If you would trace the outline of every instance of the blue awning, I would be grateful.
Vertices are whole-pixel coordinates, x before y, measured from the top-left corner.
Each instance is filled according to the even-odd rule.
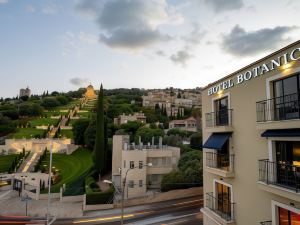
[[[267,130],[260,135],[263,137],[300,137],[300,129],[298,128],[294,129],[281,129]]]
[[[205,143],[204,142],[203,148],[213,149],[217,149],[217,150],[221,149],[226,142],[229,138],[231,136],[231,132],[229,133],[214,133],[209,137]]]

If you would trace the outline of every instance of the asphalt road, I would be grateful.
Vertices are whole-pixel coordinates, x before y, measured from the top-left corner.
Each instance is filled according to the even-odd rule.
[[[124,224],[129,225],[202,225],[202,214],[200,213],[200,209],[203,205],[203,200],[201,196],[197,197],[189,198],[145,205],[137,207],[127,207],[124,216]],[[113,209],[115,210],[106,211],[105,215],[95,215],[78,219],[61,219],[57,220],[54,224],[58,225],[65,224],[83,224],[92,225],[97,224],[116,225],[120,225],[120,210]],[[99,211],[100,214],[103,211]]]

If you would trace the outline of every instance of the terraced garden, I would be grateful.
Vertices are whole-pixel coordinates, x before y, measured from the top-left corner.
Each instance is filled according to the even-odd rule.
[[[28,138],[43,137],[45,133],[45,130],[38,129],[34,128],[18,128],[16,132],[11,135],[11,138],[20,139],[25,138],[30,139]]]
[[[76,181],[84,176],[89,171],[92,166],[92,160],[91,153],[88,149],[80,148],[70,155],[62,154],[53,154],[53,169],[58,170],[59,176],[60,174],[61,179],[58,183],[54,184],[51,189],[52,192],[58,192],[60,191],[60,187],[64,185],[65,183],[68,190],[68,186],[72,186],[72,189],[74,185],[72,184],[76,183]],[[49,156],[49,154],[41,164],[44,168],[48,169]],[[46,190],[43,191],[46,192]]]
[[[10,167],[11,167],[12,163],[16,157],[18,155],[16,154],[10,154],[12,155],[8,155],[0,156],[0,173],[3,173],[8,172]]]
[[[35,119],[34,119],[30,121],[29,122],[32,128],[33,127],[45,125],[46,126],[51,125],[49,126],[58,124],[59,120],[59,119],[43,118],[37,118]]]

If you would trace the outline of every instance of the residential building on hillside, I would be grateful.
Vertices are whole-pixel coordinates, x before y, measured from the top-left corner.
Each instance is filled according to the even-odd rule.
[[[31,91],[28,86],[26,89],[20,89],[19,96],[20,97],[25,97],[23,96],[31,97]]]
[[[180,148],[167,146],[162,145],[162,138],[160,137],[158,145],[154,145],[154,137],[151,144],[144,145],[141,141],[139,145],[130,144],[130,140],[128,135],[114,135],[113,138],[112,175],[112,179],[116,187],[120,187],[127,173],[125,189],[125,198],[129,199],[130,198],[141,197],[146,195],[147,190],[151,190],[160,189],[162,177],[166,174],[177,168],[177,166],[180,156]],[[151,163],[151,168],[144,165]]]
[[[118,116],[119,117],[114,118],[114,124],[118,125],[125,124],[129,121],[139,121],[143,123],[146,123],[146,115],[145,117],[144,113],[134,113],[132,116],[131,114],[127,115],[126,116],[123,112],[123,114]]]
[[[142,95],[143,101],[143,106],[146,107],[155,107],[158,105],[161,109],[165,108],[168,116],[177,116],[178,112],[180,112],[184,108],[201,107],[201,89],[189,90],[184,90],[182,91],[178,89],[175,89],[171,88],[173,89],[159,90],[152,90],[147,93],[147,95],[143,96]]]
[[[195,118],[193,117],[189,117],[189,118],[181,120],[173,120],[169,122],[169,129],[173,129],[174,128],[179,129],[185,131],[197,132],[197,122]]]
[[[201,210],[204,215],[204,225],[234,224],[239,225],[252,225],[256,224],[267,225],[285,225],[299,224],[300,218],[300,73],[300,41],[297,41],[205,87],[202,92],[203,134],[204,202],[204,206]]]

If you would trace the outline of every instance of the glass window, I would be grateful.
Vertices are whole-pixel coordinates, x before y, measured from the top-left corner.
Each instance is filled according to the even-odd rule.
[[[143,161],[139,161],[139,169],[142,169],[143,167]]]
[[[124,160],[123,165],[124,168],[126,168],[126,160]]]
[[[139,180],[139,187],[143,187],[143,180]]]
[[[217,198],[218,202],[217,209],[223,213],[230,215],[231,215],[231,194],[230,187],[227,186],[220,183],[217,183]]]
[[[133,180],[129,180],[128,185],[129,188],[133,188],[134,186],[134,181]]]
[[[134,161],[130,161],[130,169],[133,169],[134,167]]]
[[[217,126],[220,126],[227,125],[229,120],[228,116],[228,97],[224,97],[226,98],[219,99],[215,101],[215,122]]]
[[[286,209],[279,207],[278,206],[279,225],[298,225],[300,220],[300,214],[295,213]]]
[[[283,80],[283,85],[284,95],[288,95],[297,93],[298,92],[297,77],[298,76],[294,76],[284,79]]]

